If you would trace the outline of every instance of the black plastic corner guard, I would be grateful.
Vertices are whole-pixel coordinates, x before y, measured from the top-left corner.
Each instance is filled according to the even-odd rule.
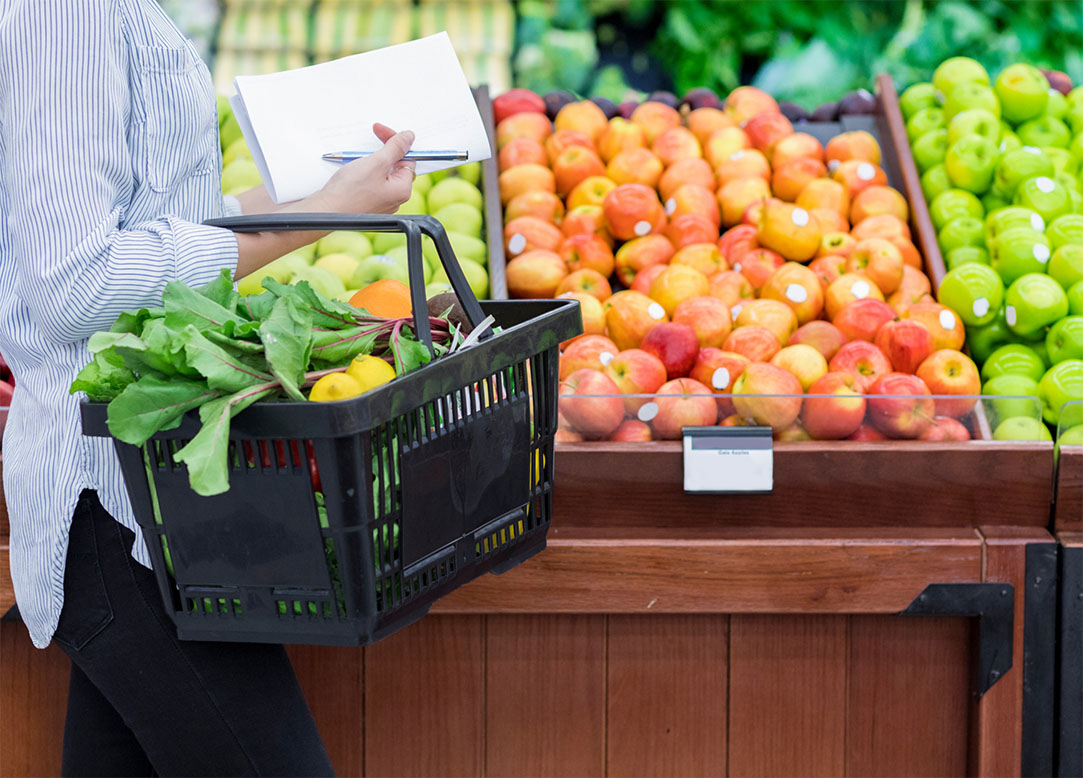
[[[1055,733],[1056,649],[1058,574],[1058,543],[1031,543],[1026,545],[1022,668],[1023,674],[1021,776],[1028,778],[1054,775]]]
[[[1051,774],[1065,778],[1083,776],[1083,548],[1063,546],[1060,550],[1059,581],[1059,634],[1056,641],[1057,661],[1056,722],[1056,771]]]
[[[1011,669],[1013,660],[1014,588],[1010,583],[931,583],[899,614],[906,616],[953,616],[974,617],[978,618],[978,661],[972,685],[973,694],[978,699]]]

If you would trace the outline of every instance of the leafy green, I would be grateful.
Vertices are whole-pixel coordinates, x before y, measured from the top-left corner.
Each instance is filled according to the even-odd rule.
[[[114,351],[96,352],[93,360],[84,367],[77,376],[70,389],[70,393],[85,392],[91,400],[98,402],[107,402],[113,400],[130,384],[135,381],[135,374],[126,367],[123,360]]]
[[[112,435],[125,443],[141,446],[158,431],[174,428],[178,425],[186,412],[218,397],[220,393],[209,389],[205,383],[178,378],[164,379],[154,375],[146,375],[129,385],[109,403],[107,414],[107,424]]]
[[[267,363],[287,394],[296,400],[305,401],[300,389],[311,356],[313,337],[312,323],[313,319],[312,310],[303,308],[295,298],[283,297],[276,301],[269,316],[260,325],[259,334],[264,346]]]

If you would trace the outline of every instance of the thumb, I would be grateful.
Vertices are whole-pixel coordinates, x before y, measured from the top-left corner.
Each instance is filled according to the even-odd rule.
[[[370,157],[389,168],[396,162],[402,159],[405,154],[410,148],[414,140],[414,133],[410,131],[402,131],[389,138],[382,148]]]

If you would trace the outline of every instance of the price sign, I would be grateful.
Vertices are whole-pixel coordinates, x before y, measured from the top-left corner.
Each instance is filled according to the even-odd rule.
[[[771,427],[685,427],[683,431],[684,488],[686,493],[715,494],[748,493],[770,493],[773,488],[773,444]]]

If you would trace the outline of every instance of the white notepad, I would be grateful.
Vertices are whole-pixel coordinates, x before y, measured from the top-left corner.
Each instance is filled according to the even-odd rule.
[[[277,204],[305,198],[321,188],[341,164],[320,159],[323,153],[376,150],[382,145],[370,129],[375,122],[415,133],[414,149],[467,150],[469,163],[490,158],[490,145],[472,92],[445,31],[421,39],[312,66],[265,75],[235,77],[235,94],[229,100],[267,190]],[[454,167],[465,163],[453,161],[418,161],[418,174]]]

